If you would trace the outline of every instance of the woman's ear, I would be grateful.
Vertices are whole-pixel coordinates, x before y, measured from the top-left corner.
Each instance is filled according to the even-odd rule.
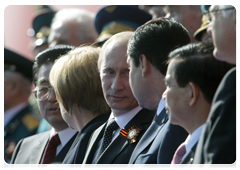
[[[190,82],[189,84],[191,92],[191,98],[189,104],[189,106],[193,106],[197,101],[199,96],[199,89],[194,83]]]

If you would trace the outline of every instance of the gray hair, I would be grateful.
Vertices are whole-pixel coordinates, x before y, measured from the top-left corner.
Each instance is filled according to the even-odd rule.
[[[79,38],[84,40],[91,39],[94,41],[96,39],[97,33],[95,29],[93,24],[95,16],[95,14],[91,12],[84,9],[72,8],[68,9],[63,9],[57,12],[54,17],[52,21],[51,27],[53,27],[53,25],[57,24],[60,22],[75,21],[81,25],[81,30],[77,35]],[[89,33],[90,32],[92,33]]]

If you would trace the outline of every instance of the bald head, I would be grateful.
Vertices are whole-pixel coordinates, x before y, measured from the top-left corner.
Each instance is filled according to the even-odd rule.
[[[107,52],[117,49],[115,48],[120,48],[125,49],[125,47],[127,51],[127,45],[129,40],[133,34],[133,32],[129,31],[127,31],[125,32],[118,33],[114,35],[109,39],[106,41],[102,47],[99,57],[98,64],[98,69],[101,70],[101,68],[102,62],[106,52]]]

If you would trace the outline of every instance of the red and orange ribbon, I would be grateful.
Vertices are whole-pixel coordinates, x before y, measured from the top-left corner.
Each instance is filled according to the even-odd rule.
[[[122,129],[120,130],[120,134],[121,136],[130,140],[130,143],[134,143],[138,140],[136,139],[140,132],[140,129],[135,126],[132,126],[128,131],[124,129]]]

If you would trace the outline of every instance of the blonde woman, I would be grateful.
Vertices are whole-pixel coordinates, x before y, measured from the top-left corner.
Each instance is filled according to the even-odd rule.
[[[93,131],[105,122],[109,118],[110,109],[105,100],[103,95],[100,78],[100,75],[97,69],[97,63],[99,55],[100,49],[95,47],[89,46],[82,46],[71,51],[67,54],[59,59],[55,62],[50,73],[50,82],[53,87],[55,91],[57,100],[59,104],[63,118],[70,127],[80,132],[77,137],[65,158],[63,162],[68,164],[70,163],[81,164],[83,160],[89,139]]]

